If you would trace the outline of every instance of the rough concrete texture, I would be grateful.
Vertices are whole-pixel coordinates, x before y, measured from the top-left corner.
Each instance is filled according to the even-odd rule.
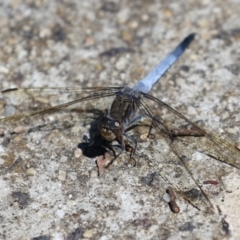
[[[48,87],[115,86],[133,85],[146,74],[189,33],[197,33],[195,41],[181,58],[153,89],[152,94],[190,118],[234,144],[240,141],[239,101],[240,87],[240,17],[240,0],[222,0],[137,1],[51,0],[1,0],[0,5],[0,88],[19,87]],[[213,193],[211,199],[221,208],[221,213],[213,215],[197,210],[179,196],[178,201],[180,213],[174,214],[163,199],[166,186],[145,158],[140,156],[135,167],[128,161],[128,154],[123,154],[99,177],[94,159],[81,155],[77,147],[89,130],[77,117],[68,121],[66,116],[52,115],[40,120],[55,122],[50,126],[39,125],[38,120],[32,119],[27,124],[33,131],[24,131],[20,124],[15,130],[15,134],[8,133],[4,125],[0,128],[0,162],[1,166],[0,185],[0,239],[161,239],[240,239],[239,205],[240,191],[239,187],[240,177],[239,170],[214,160],[209,160],[204,163],[198,162],[198,171],[203,172],[199,175],[219,182],[218,186],[210,185],[208,191]],[[161,149],[156,149],[157,139],[139,140],[138,151],[152,160],[161,158]],[[0,116],[11,114],[24,106],[13,97],[7,104],[5,96],[1,96],[0,105]],[[209,172],[209,178],[204,175],[205,170]],[[35,108],[30,103],[27,110]],[[105,52],[116,47],[115,51]]]

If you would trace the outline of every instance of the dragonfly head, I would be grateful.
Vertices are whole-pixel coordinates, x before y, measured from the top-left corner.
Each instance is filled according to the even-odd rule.
[[[119,120],[110,118],[106,116],[100,118],[97,125],[99,130],[101,134],[106,140],[110,141],[114,141],[118,135],[119,131],[121,131],[122,126],[120,121]]]

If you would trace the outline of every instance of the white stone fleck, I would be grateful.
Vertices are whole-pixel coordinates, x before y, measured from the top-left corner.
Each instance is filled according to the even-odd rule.
[[[5,160],[0,157],[0,165],[3,165],[5,162]]]
[[[63,218],[65,214],[65,213],[62,209],[58,209],[56,212],[56,214],[59,218]]]
[[[191,106],[188,106],[187,113],[189,115],[197,115],[197,112],[195,108]]]
[[[29,168],[26,170],[26,174],[29,176],[32,176],[37,174],[37,171],[33,168]]]
[[[145,14],[144,13],[141,17],[141,18],[143,22],[147,22],[149,19],[149,15]]]
[[[129,27],[133,29],[134,29],[138,28],[139,24],[137,21],[130,21],[129,23]]]
[[[13,132],[19,134],[23,132],[24,130],[23,126],[18,126],[15,128],[14,129],[13,131],[15,131]]]
[[[47,28],[43,29],[42,29],[39,34],[39,37],[42,38],[50,37],[51,35],[51,30]]]
[[[103,240],[108,240],[112,239],[112,237],[105,235],[102,236],[98,239]]]
[[[87,230],[83,233],[83,237],[87,238],[91,238],[94,234],[95,233],[95,229],[89,229]]]
[[[18,56],[17,57],[19,61],[20,61],[27,57],[28,53],[26,50],[21,50],[19,51],[18,52]]]
[[[63,155],[62,155],[59,161],[59,162],[64,163],[68,161],[68,157]]]
[[[77,180],[77,172],[69,172],[67,175],[67,177],[73,181]]]
[[[125,8],[121,10],[117,15],[118,22],[122,24],[127,22],[129,18],[130,14],[130,10],[129,8]]]
[[[117,70],[121,71],[125,69],[127,64],[127,62],[126,58],[122,58],[124,57],[121,58],[117,61],[116,66],[115,64]]]
[[[8,74],[9,73],[9,69],[7,67],[3,66],[0,65],[0,73],[4,74]]]
[[[77,148],[74,152],[74,156],[77,158],[78,158],[82,156],[82,150],[78,148],[78,150]]]
[[[66,179],[67,174],[66,171],[62,170],[59,170],[58,179],[58,180],[63,181],[67,180]]]

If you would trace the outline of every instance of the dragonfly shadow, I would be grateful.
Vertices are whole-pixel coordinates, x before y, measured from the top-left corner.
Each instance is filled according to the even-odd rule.
[[[82,150],[83,155],[90,158],[93,158],[104,155],[105,153],[109,152],[109,150],[114,152],[111,145],[111,142],[107,141],[101,134],[97,126],[97,124],[100,118],[104,115],[103,112],[95,109],[93,110],[87,110],[88,113],[92,113],[96,116],[94,117],[86,117],[85,119],[84,126],[89,125],[90,125],[89,134],[89,136],[84,135],[83,137],[83,141],[82,142],[78,144],[78,148]]]
[[[95,122],[91,124],[91,127],[89,131],[90,137],[87,137],[85,134],[83,137],[83,142],[82,142],[78,144],[78,148],[82,150],[83,155],[90,158],[94,158],[98,156],[104,155],[107,151],[107,144],[108,144],[104,138],[101,135],[98,129],[95,120]]]

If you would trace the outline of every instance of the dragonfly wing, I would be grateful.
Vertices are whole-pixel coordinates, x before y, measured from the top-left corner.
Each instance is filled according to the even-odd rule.
[[[108,143],[102,138],[97,128],[97,119],[104,114],[106,108],[109,108],[117,92],[123,88],[108,88],[53,88],[27,88],[3,90],[4,100],[4,106],[1,110],[0,115],[5,115],[4,110],[10,116],[0,119],[0,128],[4,134],[2,140],[3,142],[10,137],[9,133],[28,133],[21,135],[21,138],[26,138],[28,143],[32,141],[31,136],[37,136],[45,141],[56,133],[60,133],[59,137],[48,140],[51,142],[63,140],[62,148],[69,147],[73,144],[82,150],[82,153],[86,156],[93,157],[101,155],[105,153],[108,147]],[[10,151],[13,156],[19,147],[14,145],[14,140],[10,144],[6,143],[10,149],[15,149]],[[47,144],[49,152],[54,151],[51,143]],[[61,144],[57,143],[58,149],[54,150],[60,152]],[[80,136],[83,140],[79,145],[79,132],[81,132]],[[30,151],[26,146],[26,151]],[[73,136],[72,140],[70,136]]]
[[[152,121],[152,125],[157,132],[156,144],[158,144],[158,139],[164,139],[167,145],[168,153],[165,153],[163,148],[159,146],[154,150],[159,156],[163,156],[161,162],[155,157],[156,161],[155,168],[162,164],[162,167],[159,171],[160,176],[171,184],[175,189],[179,193],[193,205],[200,209],[208,207],[213,208],[212,200],[210,201],[214,195],[220,194],[220,187],[216,187],[210,188],[203,185],[204,181],[211,179],[218,181],[220,181],[222,176],[226,174],[231,168],[231,166],[238,168],[240,167],[240,151],[228,142],[203,129],[163,102],[147,94],[143,94],[144,98],[139,101],[139,106],[146,115]],[[200,134],[199,136],[174,136],[171,130],[185,128],[197,130]],[[176,171],[182,173],[174,178],[172,173],[176,169],[182,169]],[[216,159],[229,165],[219,166],[219,162],[213,160]]]
[[[76,111],[83,114],[91,110],[99,111],[103,110],[107,107],[106,102],[111,102],[117,92],[123,88],[112,88],[63,88],[26,88],[3,90],[2,92],[6,100],[5,107],[11,110],[10,114],[14,115],[0,119],[0,124],[13,123],[19,121],[23,121],[30,118],[35,117],[42,116],[46,114],[54,113],[62,111],[70,112],[74,109]],[[7,110],[7,115],[9,114]]]
[[[171,130],[185,128],[197,130],[200,133],[202,133],[202,136],[194,137],[196,136],[191,136],[173,137],[173,140],[176,142],[180,141],[186,144],[191,148],[202,153],[218,160],[236,168],[240,168],[240,150],[234,146],[230,143],[217,136],[209,131],[204,129],[195,123],[191,121],[186,117],[172,108],[170,106],[156,98],[147,94],[144,94],[145,98],[150,99],[153,104],[153,102],[157,105],[157,109],[161,109],[165,114],[165,118],[161,117],[167,127]],[[156,114],[151,114],[156,117]]]
[[[165,129],[162,125],[155,122],[155,138],[154,140],[142,141],[138,141],[138,146],[140,146],[140,143],[146,145],[143,147],[137,147],[137,155],[141,155],[145,159],[150,162],[150,171],[158,174],[162,180],[161,182],[163,187],[165,190],[169,187],[171,187],[176,191],[178,196],[177,201],[182,197],[189,202],[198,209],[205,211],[212,208],[212,205],[208,198],[202,190],[196,184],[195,178],[189,172],[187,168],[182,160],[182,155],[179,154],[180,150],[179,148],[175,148],[172,144],[171,138],[167,135]],[[138,131],[140,136],[144,136],[144,129],[147,133],[149,129],[142,127],[137,128],[132,131],[135,131],[133,135],[136,136]]]

